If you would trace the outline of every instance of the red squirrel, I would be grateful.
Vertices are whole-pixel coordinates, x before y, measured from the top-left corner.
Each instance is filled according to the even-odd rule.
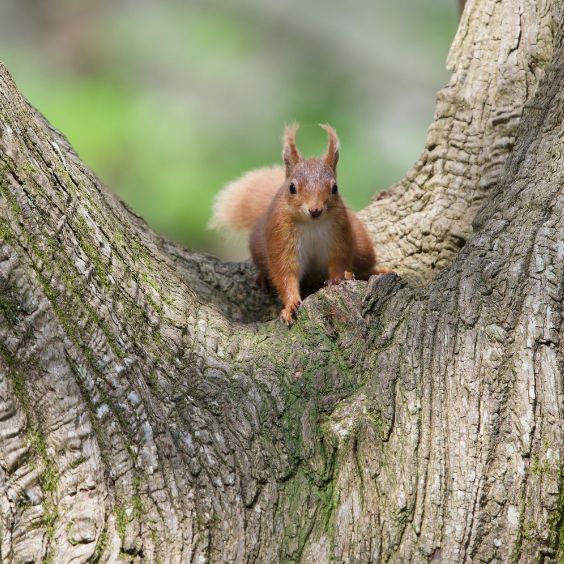
[[[339,140],[334,129],[328,125],[320,125],[328,134],[328,146],[323,158],[303,159],[294,142],[299,125],[293,124],[285,128],[283,140],[283,167],[278,166],[250,171],[237,180],[227,185],[218,195],[214,204],[214,213],[210,223],[211,227],[226,226],[234,229],[251,230],[250,249],[253,260],[259,271],[257,283],[262,286],[273,285],[283,302],[282,321],[291,326],[304,295],[314,292],[326,284],[334,284],[350,279],[368,280],[371,275],[392,272],[386,268],[375,268],[375,253],[367,231],[359,218],[341,199],[336,181],[336,169],[339,157]]]

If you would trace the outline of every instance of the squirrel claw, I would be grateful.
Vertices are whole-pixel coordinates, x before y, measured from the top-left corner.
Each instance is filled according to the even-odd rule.
[[[332,286],[337,285],[344,281],[355,280],[354,272],[346,271],[345,270],[342,277],[338,277],[332,278],[326,281],[325,281],[324,285],[329,287]]]
[[[301,304],[301,300],[296,300],[286,304],[284,308],[281,313],[281,318],[284,323],[289,327],[293,324],[299,308]]]

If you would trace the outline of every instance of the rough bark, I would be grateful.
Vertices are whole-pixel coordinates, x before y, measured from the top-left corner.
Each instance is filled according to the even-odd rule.
[[[429,128],[425,148],[420,158],[400,183],[384,194],[377,194],[374,202],[364,210],[364,217],[369,223],[374,242],[385,265],[396,269],[413,280],[429,281],[448,265],[472,234],[472,221],[477,211],[487,200],[495,189],[506,159],[511,152],[526,101],[532,99],[553,51],[554,34],[559,24],[553,12],[557,3],[550,0],[484,1],[473,0],[467,3],[455,38],[448,57],[447,65],[452,74],[449,84],[438,93],[434,122]]]
[[[440,96],[424,154],[402,182],[364,211],[380,254],[404,276],[388,275],[320,291],[306,300],[294,328],[287,330],[275,319],[276,303],[253,286],[250,264],[226,264],[182,249],[156,235],[82,164],[65,139],[19,95],[5,67],[0,67],[0,551],[4,561],[194,561],[500,561],[556,560],[564,517],[562,506],[562,411],[564,260],[564,53],[561,2],[469,1],[449,59],[454,78]]]

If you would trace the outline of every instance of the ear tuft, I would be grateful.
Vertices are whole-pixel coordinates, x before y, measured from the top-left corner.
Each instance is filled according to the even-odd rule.
[[[339,158],[340,142],[335,130],[328,124],[319,124],[319,126],[327,132],[328,138],[328,143],[327,150],[323,158],[324,162],[336,173],[336,168]]]
[[[283,158],[286,169],[286,177],[290,176],[291,172],[301,159],[301,156],[296,146],[295,140],[296,134],[299,128],[299,124],[295,123],[285,125],[283,140]]]

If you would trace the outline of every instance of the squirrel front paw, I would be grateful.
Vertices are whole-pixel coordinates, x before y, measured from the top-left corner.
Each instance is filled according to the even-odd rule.
[[[349,271],[344,271],[343,275],[341,276],[335,277],[325,281],[325,286],[331,286],[340,284],[342,281],[355,280],[355,277],[353,273]]]
[[[386,267],[377,267],[379,268],[374,268],[371,275],[379,275],[391,273],[394,273],[394,270]]]
[[[292,325],[300,305],[302,304],[301,299],[294,299],[296,300],[291,300],[287,302],[284,308],[281,313],[281,319],[288,327]]]

